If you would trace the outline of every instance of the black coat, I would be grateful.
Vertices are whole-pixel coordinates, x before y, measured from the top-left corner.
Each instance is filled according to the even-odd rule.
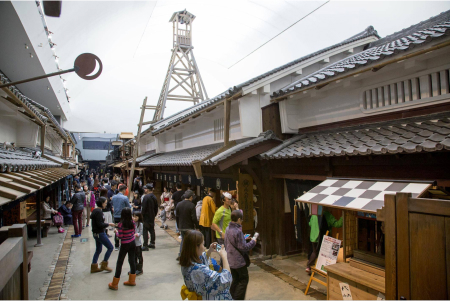
[[[176,208],[176,216],[177,218],[178,228],[182,231],[190,230],[198,228],[198,223],[196,214],[195,205],[190,201],[188,200],[184,200],[179,203],[178,204]]]
[[[92,221],[91,225],[92,227],[92,232],[95,233],[103,233],[105,230],[109,225],[109,224],[104,222],[104,217],[103,212],[101,208],[97,208],[93,210],[90,216],[90,217]]]
[[[150,194],[145,195],[142,201],[142,208],[141,212],[143,216],[144,222],[147,222],[154,223],[155,218],[158,212],[158,203],[156,198],[154,194],[152,193],[148,193]]]
[[[69,202],[73,204],[72,211],[79,211],[83,210],[84,206],[85,198],[85,193],[82,191],[78,191],[73,195],[71,200]]]

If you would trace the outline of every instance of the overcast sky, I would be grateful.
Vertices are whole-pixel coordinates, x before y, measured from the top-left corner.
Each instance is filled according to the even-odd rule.
[[[249,56],[252,51],[324,3],[326,1],[210,1],[185,1],[64,1],[60,18],[47,17],[47,23],[57,47],[57,53],[62,70],[71,68],[76,57],[81,53],[90,52],[100,57],[104,66],[102,75],[97,80],[87,81],[80,79],[74,74],[65,75],[72,113],[64,127],[75,132],[104,132],[109,133],[132,132],[136,133],[143,99],[148,96],[148,105],[156,104],[158,99],[170,59],[172,44],[172,25],[168,22],[173,12],[185,9],[197,16],[193,24],[193,39],[194,53],[209,97],[213,97],[230,87],[307,54],[344,40],[372,25],[382,37],[402,29],[450,9],[450,1],[441,2],[377,1],[331,1]],[[165,113],[166,117],[191,105],[186,102],[168,101]],[[152,120],[153,111],[147,111],[145,120]],[[245,57],[240,63],[234,64]]]

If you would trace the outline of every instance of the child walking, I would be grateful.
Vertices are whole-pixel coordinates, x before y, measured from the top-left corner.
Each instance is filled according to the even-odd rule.
[[[136,245],[135,242],[135,224],[132,219],[131,208],[123,208],[121,214],[121,218],[118,224],[118,231],[116,228],[115,232],[120,240],[120,248],[116,266],[115,275],[112,282],[108,285],[110,289],[114,290],[118,290],[118,285],[120,278],[121,273],[124,260],[126,255],[128,255],[128,260],[130,267],[129,280],[124,282],[124,285],[131,286],[135,286],[136,273],[135,252]]]
[[[133,215],[133,222],[134,220],[136,226],[135,233],[135,245],[136,243],[135,252],[136,273],[136,277],[143,274],[143,263],[142,248],[141,237],[143,234],[143,218],[141,213],[136,211]]]
[[[160,227],[160,228],[165,229],[169,228],[168,227],[165,223],[167,218],[166,217],[166,207],[164,205],[166,204],[161,204],[160,207],[161,211],[160,213],[160,217],[162,224]]]

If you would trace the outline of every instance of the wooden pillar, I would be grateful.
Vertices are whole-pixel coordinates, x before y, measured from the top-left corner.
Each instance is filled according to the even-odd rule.
[[[224,144],[225,146],[228,145],[229,141],[230,131],[230,113],[231,101],[226,99],[224,102]]]
[[[23,240],[23,261],[21,265],[20,278],[20,287],[22,300],[28,300],[28,263],[27,240],[27,228],[26,224],[15,224],[8,228],[8,237],[21,237]]]
[[[41,130],[40,135],[40,149],[42,153],[42,155],[44,155],[45,145],[45,140],[46,130],[45,125],[42,125],[40,129]]]
[[[42,242],[41,241],[41,231],[42,233],[41,226],[41,205],[44,200],[43,199],[43,189],[42,189],[38,191],[36,197],[37,217],[36,225],[37,229],[37,242],[35,245],[35,247],[39,247],[43,246]]]

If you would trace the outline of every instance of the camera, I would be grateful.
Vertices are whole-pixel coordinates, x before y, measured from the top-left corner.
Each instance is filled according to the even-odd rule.
[[[216,247],[216,251],[219,252],[222,248],[223,247],[219,244],[217,244]]]

